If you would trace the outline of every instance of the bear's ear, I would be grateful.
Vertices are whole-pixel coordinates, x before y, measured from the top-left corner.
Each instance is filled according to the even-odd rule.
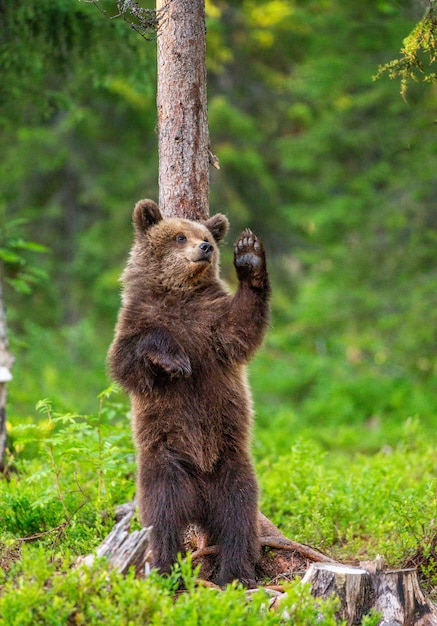
[[[148,199],[144,199],[137,202],[134,208],[133,215],[133,221],[136,232],[139,233],[144,232],[163,219],[157,205],[153,200]]]
[[[229,222],[226,216],[219,213],[205,221],[203,223],[208,229],[212,234],[216,242],[219,243],[225,236],[228,231],[229,226]]]

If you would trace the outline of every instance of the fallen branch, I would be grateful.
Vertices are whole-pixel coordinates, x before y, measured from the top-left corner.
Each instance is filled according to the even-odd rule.
[[[144,576],[147,571],[147,560],[150,532],[151,528],[145,528],[136,531],[130,532],[130,525],[136,509],[135,503],[131,503],[130,506],[126,506],[122,516],[101,544],[97,548],[96,553],[79,559],[79,565],[84,564],[90,565],[97,558],[106,557],[111,565],[122,573],[126,573],[130,567],[134,566],[137,576]]]

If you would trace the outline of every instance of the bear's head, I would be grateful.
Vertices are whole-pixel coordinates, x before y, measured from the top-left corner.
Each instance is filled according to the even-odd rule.
[[[136,204],[133,214],[133,220],[135,231],[135,240],[128,267],[124,275],[124,283],[135,277],[154,289],[169,291],[180,290],[190,290],[218,278],[219,266],[219,257],[218,244],[226,235],[229,225],[228,219],[223,214],[217,214],[205,221],[197,222],[181,218],[163,218],[156,203],[151,200],[141,200]]]

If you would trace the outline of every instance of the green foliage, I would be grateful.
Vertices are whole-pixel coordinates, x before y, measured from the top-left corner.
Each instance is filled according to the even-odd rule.
[[[113,524],[106,516],[115,504],[133,498],[133,466],[130,428],[119,404],[107,398],[109,391],[102,394],[102,405],[97,415],[82,418],[55,413],[46,400],[38,406],[45,417],[39,425],[17,426],[12,432],[14,463],[17,471],[0,483],[0,560],[4,568],[0,589],[0,624],[62,624],[71,618],[77,623],[95,623],[100,619],[111,625],[118,619],[123,623],[182,624],[200,624],[226,620],[229,624],[252,623],[280,624],[285,614],[294,624],[335,624],[335,602],[320,603],[312,598],[307,588],[297,580],[287,588],[288,597],[277,612],[267,611],[268,599],[261,590],[248,600],[242,589],[230,585],[224,593],[199,587],[194,583],[199,571],[192,571],[190,560],[180,560],[168,578],[163,578],[154,573],[145,581],[135,579],[132,573],[125,577],[109,571],[104,561],[91,567],[72,567],[78,554],[89,554]],[[434,449],[417,420],[406,423],[400,444],[372,456],[326,453],[312,441],[300,439],[286,454],[275,460],[270,456],[257,464],[262,494],[261,508],[289,537],[319,547],[340,560],[371,559],[382,553],[390,566],[397,567],[416,559],[425,586],[432,588],[437,578],[434,550],[437,541],[436,514],[437,463]],[[368,616],[363,624],[376,623],[376,617]],[[176,594],[182,580],[186,593]]]
[[[361,621],[361,626],[377,626],[380,624],[381,618],[381,614],[377,612],[376,612],[372,609],[368,615],[364,616],[362,622]]]
[[[105,354],[112,337],[112,328],[98,327],[100,332],[96,333],[96,320],[84,319],[76,324],[56,329],[42,328],[28,319],[16,319],[11,314],[12,331],[11,344],[14,354],[20,354],[13,367],[14,378],[9,385],[9,392],[13,402],[11,420],[15,423],[15,415],[19,421],[39,419],[31,400],[50,397],[58,411],[84,413],[95,410],[95,398],[103,386],[107,384]],[[33,302],[38,303],[40,292],[35,292],[31,297]],[[28,375],[36,367],[35,376]],[[22,380],[27,380],[24,386]]]
[[[83,542],[97,539],[96,531],[105,532],[108,513],[115,503],[132,499],[134,487],[134,455],[128,421],[120,404],[112,400],[104,400],[109,393],[105,392],[101,396],[100,408],[96,415],[80,416],[53,412],[49,401],[39,401],[37,409],[44,417],[37,423],[20,424],[11,429],[9,448],[6,459],[7,467],[15,467],[19,473],[12,473],[8,482],[4,487],[0,508],[3,530],[6,537],[21,536],[30,536],[36,533],[50,533],[50,529],[61,530],[66,537],[66,545],[76,545],[80,551]],[[91,521],[92,530],[86,530]]]
[[[437,76],[436,72],[432,71],[432,66],[435,62],[437,57],[437,43],[436,39],[437,27],[437,18],[435,13],[434,0],[428,0],[429,6],[424,15],[412,31],[404,40],[400,58],[380,66],[374,78],[378,78],[386,73],[391,79],[396,78],[400,78],[402,96],[405,97],[407,92],[408,84],[410,80],[416,81],[421,80],[431,83],[437,82]]]
[[[195,576],[188,563],[176,564],[173,575],[166,579],[153,575],[144,581],[135,579],[132,573],[124,577],[113,571],[109,573],[104,562],[96,563],[93,567],[69,568],[67,560],[60,569],[48,561],[47,556],[42,550],[26,549],[20,564],[14,567],[0,593],[0,624],[10,626],[24,626],[38,624],[52,626],[70,623],[92,625],[138,624],[199,626],[214,623],[244,624],[248,626],[262,624],[271,625],[282,624],[285,615],[297,626],[311,626],[316,622],[324,626],[333,626],[337,623],[334,618],[334,603],[315,601],[305,586],[295,583],[289,586],[287,599],[281,605],[281,611],[267,611],[269,597],[262,591],[253,594],[249,600],[242,588],[229,586],[225,592],[194,586]],[[174,577],[181,577],[188,591],[174,597]]]
[[[20,229],[27,222],[22,219],[7,222],[0,226],[0,266],[2,279],[16,291],[22,294],[30,294],[35,286],[47,279],[47,274],[29,259],[29,253],[44,253],[48,251],[46,247],[34,242],[24,240],[19,234]]]
[[[422,439],[423,433],[417,425],[409,422],[405,426],[404,441],[394,449],[387,447],[372,457],[360,455],[353,458],[337,453],[325,454],[314,442],[300,441],[293,445],[290,452],[272,464],[271,459],[258,464],[263,496],[263,511],[284,529],[286,535],[320,548],[343,560],[372,559],[381,553],[392,566],[400,566],[412,556],[420,545],[432,547],[436,532],[434,520],[437,511],[436,484],[437,469],[434,452]],[[436,572],[434,563],[430,563],[434,577]]]
[[[40,118],[48,119],[73,106],[84,86],[84,81],[96,85],[101,84],[123,70],[127,61],[135,59],[136,63],[131,63],[131,77],[144,79],[144,73],[152,69],[141,49],[141,41],[123,22],[104,18],[92,7],[76,0],[44,0],[27,2],[19,5],[10,0],[2,0],[1,7],[3,36],[0,43],[0,63],[3,79],[0,89],[1,125],[3,130],[8,130],[8,121],[25,125],[37,122]],[[114,54],[109,56],[106,49],[109,40]],[[102,0],[99,4],[104,8],[114,3]]]

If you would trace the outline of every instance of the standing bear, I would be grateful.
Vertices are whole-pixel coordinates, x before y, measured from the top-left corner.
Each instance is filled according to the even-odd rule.
[[[218,214],[203,222],[177,218],[163,219],[156,204],[150,200],[141,200],[136,204],[133,215],[135,238],[127,265],[122,276],[123,289],[122,304],[108,357],[111,375],[130,394],[138,463],[137,495],[142,525],[153,527],[151,537],[153,566],[167,573],[184,547],[184,532],[191,522],[201,528],[209,544],[220,547],[218,584],[224,585],[236,579],[250,585],[255,577],[255,565],[260,556],[258,520],[257,482],[250,456],[252,404],[245,366],[261,343],[268,324],[270,289],[262,243],[249,229],[243,230],[235,246],[234,262],[240,285],[233,296],[219,277],[219,242],[224,238],[229,226],[226,216]]]

